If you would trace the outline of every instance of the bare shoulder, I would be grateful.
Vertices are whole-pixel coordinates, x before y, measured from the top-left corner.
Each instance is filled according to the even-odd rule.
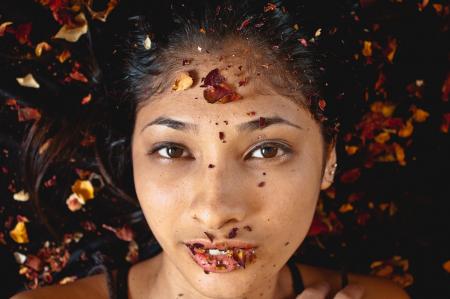
[[[22,292],[15,295],[10,299],[52,299],[67,298],[65,299],[80,298],[88,299],[95,298],[108,298],[108,293],[105,274],[99,274],[87,277],[86,277],[64,285],[53,285],[44,287],[29,291]]]
[[[365,290],[365,293],[362,299],[377,299],[381,298],[404,299],[409,299],[410,297],[402,287],[395,283],[389,280],[374,276],[350,273],[348,275],[349,284],[355,284],[363,286]],[[321,281],[326,281],[331,285],[333,293],[337,293],[341,286],[341,277],[339,272],[333,270],[302,264],[298,264],[299,269],[303,274],[305,286],[307,287]]]

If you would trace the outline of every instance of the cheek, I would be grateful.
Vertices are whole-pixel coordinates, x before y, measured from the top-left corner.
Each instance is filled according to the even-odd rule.
[[[273,236],[278,244],[284,244],[289,241],[290,246],[299,246],[305,237],[308,231],[313,218],[320,191],[320,169],[314,166],[313,159],[309,162],[299,163],[300,167],[292,167],[276,177],[267,178],[267,183],[264,188],[265,206],[265,225],[268,232],[272,232]]]
[[[173,199],[181,198],[177,195],[180,193],[173,181],[164,179],[165,176],[158,169],[150,168],[149,162],[144,154],[134,150],[133,155],[133,174],[136,194],[144,214],[152,232],[158,239],[163,238],[169,234],[173,221],[183,208],[178,205],[180,203]]]

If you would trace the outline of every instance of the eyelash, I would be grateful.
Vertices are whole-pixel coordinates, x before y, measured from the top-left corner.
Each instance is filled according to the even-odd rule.
[[[270,141],[258,145],[247,155],[245,159],[247,159],[247,156],[257,150],[268,147],[273,147],[283,150],[284,154],[278,156],[278,150],[276,156],[271,158],[266,158],[262,157],[254,158],[257,159],[272,160],[281,158],[292,153],[292,149],[287,145],[282,143]],[[163,149],[174,148],[179,148],[184,150],[184,148],[181,144],[169,142],[157,144],[154,148],[150,150],[149,155],[152,155]],[[185,159],[186,157],[175,158],[165,157],[160,155],[158,158],[168,160],[172,160]]]

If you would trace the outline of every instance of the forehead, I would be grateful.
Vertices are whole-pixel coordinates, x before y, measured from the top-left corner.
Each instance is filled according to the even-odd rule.
[[[212,104],[207,102],[203,97],[203,88],[198,85],[187,90],[178,92],[170,91],[164,92],[146,102],[139,111],[136,119],[137,129],[154,120],[159,117],[167,117],[176,119],[182,121],[198,124],[201,126],[214,124],[214,122],[227,120],[231,123],[239,123],[260,117],[281,117],[295,124],[305,127],[311,126],[314,121],[307,111],[302,108],[289,98],[275,93],[269,94],[261,94],[256,91],[258,90],[250,85],[238,90],[243,99],[236,101],[223,104],[217,103]]]
[[[176,55],[168,57],[170,67],[166,76],[165,88],[142,103],[138,110],[136,122],[142,118],[147,120],[161,116],[172,117],[192,122],[210,121],[227,119],[229,121],[248,120],[254,111],[257,116],[281,116],[294,123],[296,119],[309,117],[309,113],[298,102],[302,94],[298,93],[299,98],[295,98],[280,94],[270,83],[270,76],[275,77],[280,73],[273,61],[264,60],[264,56],[257,51],[250,50],[246,42],[223,42],[227,47],[223,50],[219,49],[208,51],[204,48],[198,49],[189,49],[189,51],[181,51]],[[204,96],[204,79],[214,68],[218,70],[228,86],[242,97],[240,100],[226,103],[208,103]],[[171,87],[179,77],[181,73],[188,73],[193,79],[193,85],[186,90],[174,91]]]

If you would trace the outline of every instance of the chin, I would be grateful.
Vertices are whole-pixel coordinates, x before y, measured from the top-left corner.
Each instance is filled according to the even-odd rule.
[[[215,273],[205,274],[202,269],[200,273],[196,273],[196,275],[192,275],[189,280],[193,287],[201,294],[206,297],[221,299],[241,298],[248,294],[258,284],[256,280],[263,279],[260,277],[259,279],[255,271],[251,271],[247,269],[225,273]],[[259,271],[259,276],[263,273],[263,271]]]

